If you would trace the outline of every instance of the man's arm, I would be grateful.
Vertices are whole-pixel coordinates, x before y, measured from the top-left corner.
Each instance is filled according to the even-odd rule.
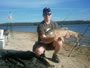
[[[50,38],[49,38],[45,35],[44,34],[40,36],[40,37],[42,41],[42,43],[47,44],[48,44],[54,41],[60,40],[61,36],[57,33],[54,37]],[[62,39],[61,38],[61,40],[62,40]]]
[[[40,39],[43,40],[41,42],[45,44],[48,44],[54,41],[54,37],[50,38],[49,39],[46,35],[42,34],[44,35],[40,35]]]

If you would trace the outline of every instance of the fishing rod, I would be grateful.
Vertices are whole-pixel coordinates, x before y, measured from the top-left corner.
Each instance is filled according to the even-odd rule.
[[[67,19],[69,18],[72,13],[72,9],[71,12],[68,12],[65,17],[62,21],[63,22]],[[62,22],[61,27],[63,27],[63,23]]]
[[[12,16],[11,12],[9,12],[9,16],[10,24],[9,22],[10,26],[9,24],[11,32],[11,36],[13,36],[12,32],[13,30],[12,26],[13,28],[12,21]]]
[[[71,13],[72,11],[71,9],[71,12],[67,13],[67,15],[62,21],[62,22],[69,18],[71,16],[69,15],[73,13]],[[65,47],[63,46],[62,46],[65,51],[66,51]],[[61,25],[61,29],[63,26],[63,22]]]
[[[75,47],[80,46],[80,43],[79,43],[82,38],[80,38],[79,41],[77,41],[74,47],[72,47],[68,56],[69,57],[74,49]],[[89,26],[89,24],[85,30],[82,35],[86,35],[85,34],[87,31]],[[63,20],[64,22],[67,17],[68,19],[69,12],[68,14]],[[63,24],[61,24],[61,27],[63,27]],[[71,13],[70,14],[71,16]],[[65,51],[65,48],[64,49]]]
[[[80,38],[79,41],[76,42],[75,46],[71,48],[70,53],[69,52],[68,57],[72,56],[71,55],[71,54],[75,48],[75,47],[80,46],[80,43],[79,43],[82,38]],[[89,23],[87,27],[85,30],[82,35],[84,36],[88,29],[89,27]]]

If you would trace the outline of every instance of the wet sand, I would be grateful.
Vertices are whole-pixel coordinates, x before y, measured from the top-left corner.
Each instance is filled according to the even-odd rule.
[[[50,51],[47,51],[45,52],[48,59],[46,60],[51,64],[55,65],[55,68],[90,68],[90,47],[85,46],[77,47],[75,48],[69,57],[68,56],[70,52],[70,51],[75,44],[76,43],[73,43],[65,41],[63,45],[63,47],[60,51],[58,55],[60,59],[61,62],[59,63],[52,62],[50,59],[52,57],[53,51],[54,50]],[[4,49],[7,50],[16,50],[19,51],[17,50],[22,51],[32,51],[32,48],[34,44],[37,39],[35,33],[27,32],[17,32],[13,31],[15,32],[9,32],[8,39],[8,41],[6,42],[8,42]]]

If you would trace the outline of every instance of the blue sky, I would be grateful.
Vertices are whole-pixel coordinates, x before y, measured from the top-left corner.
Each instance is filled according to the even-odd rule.
[[[43,20],[42,13],[42,11],[44,7],[48,7],[51,8],[52,12],[52,20],[55,21],[60,21],[75,20],[90,20],[90,0],[0,0],[0,23],[5,23],[10,22],[10,20],[8,18],[9,15],[12,15],[12,19],[11,21],[14,22],[39,22]]]

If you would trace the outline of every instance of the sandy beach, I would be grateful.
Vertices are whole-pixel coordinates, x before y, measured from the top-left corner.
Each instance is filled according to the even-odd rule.
[[[85,46],[77,47],[74,49],[71,55],[71,56],[68,57],[69,54],[71,49],[75,44],[76,43],[64,42],[63,47],[60,51],[58,55],[60,59],[61,62],[60,63],[56,63],[51,61],[48,59],[47,60],[49,63],[55,65],[55,68],[90,68],[90,47]],[[14,32],[9,32],[7,43],[4,49],[7,50],[15,50],[19,51],[17,50],[22,51],[32,51],[32,48],[34,44],[37,39],[34,37],[36,37],[35,33],[29,32],[20,32],[12,31]],[[47,51],[45,52],[47,57],[50,58],[52,57],[53,51],[54,50],[50,51]]]

